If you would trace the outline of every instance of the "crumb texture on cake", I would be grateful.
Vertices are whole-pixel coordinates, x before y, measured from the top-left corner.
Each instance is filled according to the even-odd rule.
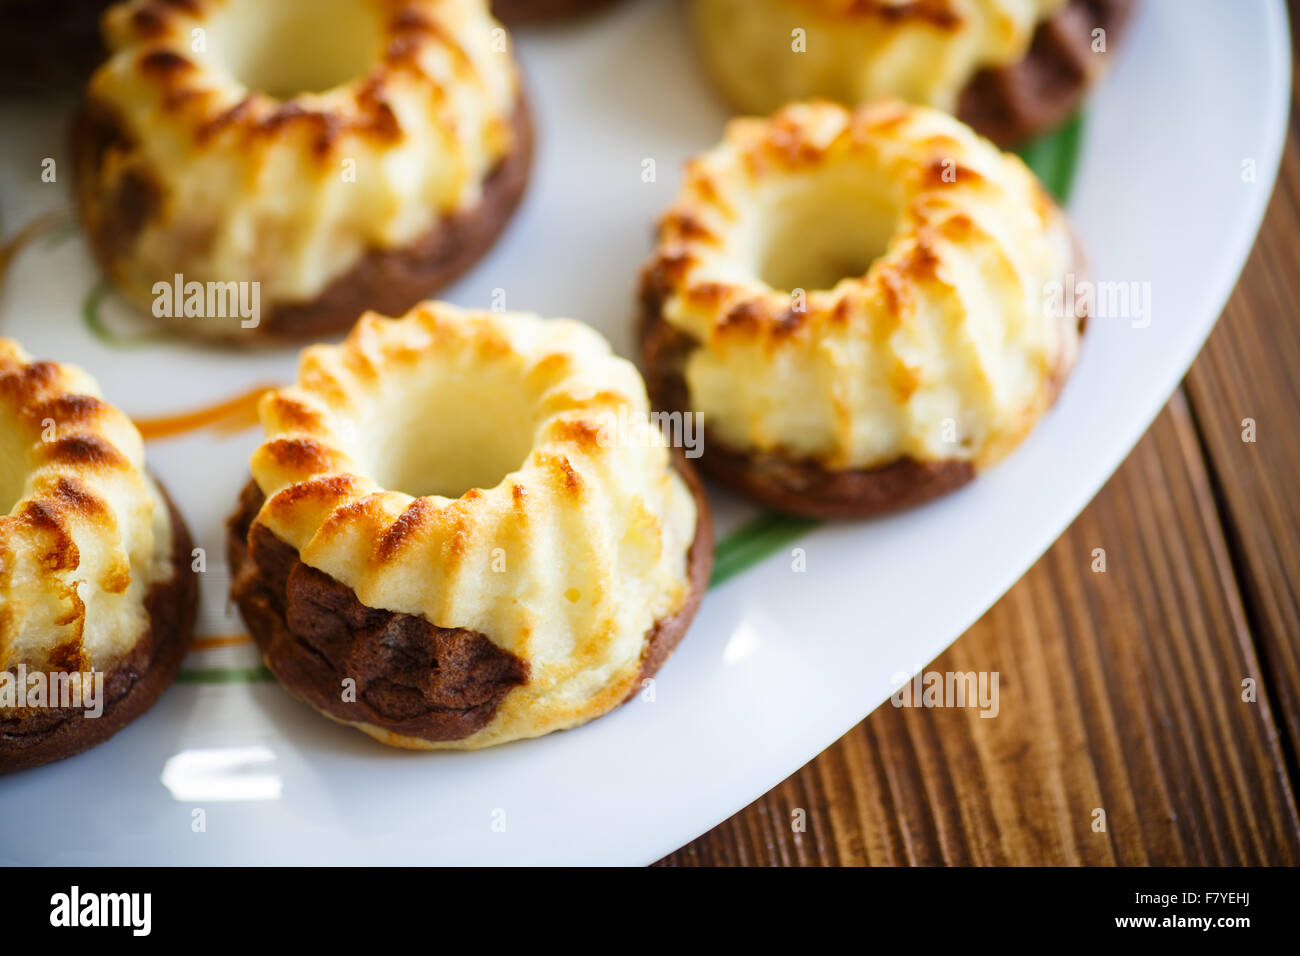
[[[767,119],[732,120],[720,146],[688,163],[684,185],[659,226],[655,255],[642,277],[649,320],[665,324],[689,346],[678,359],[692,409],[702,412],[708,432],[736,452],[778,454],[833,470],[874,468],[898,461],[967,461],[980,468],[1013,448],[1052,401],[1078,351],[1079,321],[1059,312],[1051,294],[1076,269],[1078,251],[1066,218],[1025,165],[938,110],[886,101],[850,111],[826,101],[792,104]]]
[[[297,384],[267,395],[260,410],[267,440],[252,455],[251,472],[264,500],[252,523],[251,542],[262,528],[295,550],[301,562],[349,588],[363,606],[420,618],[435,627],[480,636],[526,665],[527,680],[509,691],[487,726],[462,740],[428,741],[362,722],[353,723],[385,742],[412,747],[475,747],[577,725],[618,706],[634,688],[655,622],[673,616],[692,596],[686,561],[698,526],[694,497],[675,468],[665,437],[650,423],[645,387],[634,366],[613,354],[602,336],[581,323],[520,313],[471,312],[427,302],[398,320],[366,314],[341,346],[313,346],[303,352]]]
[[[139,432],[123,413],[103,401],[96,382],[77,367],[32,359],[17,343],[0,337],[0,536],[0,668],[72,673],[109,669],[129,654],[151,626],[145,602],[153,585],[172,579],[172,525],[162,493],[145,472],[143,445]]]
[[[406,249],[445,219],[475,208],[492,171],[517,147],[520,86],[510,37],[479,0],[233,0],[132,0],[107,10],[103,23],[112,56],[94,73],[87,88],[80,135],[77,187],[82,216],[103,265],[127,298],[148,312],[155,302],[154,286],[179,274],[199,283],[258,282],[261,303],[309,303],[375,251]]]

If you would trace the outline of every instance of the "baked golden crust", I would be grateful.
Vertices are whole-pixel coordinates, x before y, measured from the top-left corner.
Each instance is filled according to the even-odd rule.
[[[656,404],[702,412],[707,430],[703,466],[725,478],[738,473],[737,457],[750,460],[748,482],[729,482],[782,510],[829,516],[869,513],[919,500],[901,492],[900,468],[934,493],[954,487],[1016,446],[1054,399],[1077,354],[1081,316],[1054,314],[1049,290],[1082,267],[1066,217],[1017,158],[1002,154],[955,120],[934,110],[887,101],[851,112],[825,101],[788,106],[768,120],[733,120],[720,147],[690,162],[680,195],[661,222],[655,256],[643,274],[643,356]],[[786,278],[810,277],[806,286],[767,279]],[[864,488],[854,474],[875,479]]]
[[[1076,106],[1087,87],[1105,67],[1106,55],[1127,17],[1132,0],[772,0],[693,0],[692,16],[703,57],[722,90],[741,112],[765,114],[792,100],[823,96],[850,106],[886,97],[933,106],[954,114],[1003,145],[1010,145],[1061,122]]]
[[[448,250],[426,238],[482,209],[491,222],[486,243],[498,233],[523,190],[529,152],[527,111],[508,36],[479,0],[289,0],[271,16],[255,0],[135,0],[110,8],[103,20],[112,55],[88,83],[77,151],[77,197],[83,221],[102,266],[130,302],[193,335],[254,341],[293,325],[296,338],[304,335],[303,322],[276,323],[276,311],[310,308],[322,296],[340,297],[331,286],[380,253],[424,254],[424,284],[452,279],[435,269]],[[159,302],[178,274],[186,284],[256,283],[260,315],[185,314],[178,303]],[[494,173],[512,160],[525,174],[506,176],[505,200],[488,192]]]
[[[94,671],[108,682],[104,716],[89,721],[46,700],[29,706],[16,698],[0,706],[0,770],[12,770],[65,756],[98,742],[147,708],[171,679],[192,633],[195,594],[188,534],[160,487],[145,472],[141,435],[125,415],[102,400],[97,384],[79,368],[33,359],[14,341],[0,338],[0,503],[6,511],[0,514],[0,672],[64,678],[89,691]]]
[[[250,462],[262,503],[247,528],[255,559],[260,528],[293,550],[304,565],[349,589],[361,607],[415,618],[445,632],[438,641],[479,635],[522,665],[527,678],[502,697],[486,724],[459,738],[439,729],[420,736],[317,707],[391,745],[418,748],[475,748],[574,726],[607,712],[633,693],[657,623],[676,618],[699,597],[687,557],[708,521],[673,461],[663,436],[650,422],[644,386],[633,365],[614,356],[597,332],[570,320],[544,320],[532,315],[466,312],[440,303],[425,303],[400,319],[365,315],[342,346],[305,349],[296,386],[269,394],[260,407],[267,438]]]
[[[0,514],[0,670],[22,663],[30,669],[104,669],[129,652],[148,624],[143,600],[151,585],[170,576],[171,527],[159,490],[145,473],[143,444],[137,429],[123,413],[104,402],[93,379],[76,367],[31,359],[16,342],[0,338],[0,435],[5,513]]]

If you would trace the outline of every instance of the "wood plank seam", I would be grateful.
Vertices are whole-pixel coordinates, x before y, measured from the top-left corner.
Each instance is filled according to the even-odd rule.
[[[1280,689],[1270,661],[1267,647],[1261,645],[1258,639],[1263,627],[1259,617],[1259,585],[1254,576],[1251,562],[1246,558],[1244,544],[1237,520],[1227,499],[1219,467],[1209,447],[1204,426],[1193,402],[1189,401],[1188,406],[1194,429],[1210,480],[1210,487],[1232,570],[1238,589],[1259,676],[1259,703],[1281,751],[1288,778],[1292,815],[1299,813],[1294,794],[1300,786],[1300,762],[1297,758],[1297,741],[1293,740],[1285,722],[1275,710],[1272,702],[1279,698]]]

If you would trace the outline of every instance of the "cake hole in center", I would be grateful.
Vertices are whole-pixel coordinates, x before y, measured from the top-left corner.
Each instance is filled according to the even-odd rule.
[[[262,0],[234,0],[225,16],[210,28],[212,51],[243,86],[285,101],[300,94],[324,92],[363,76],[380,60],[383,38],[380,19],[368,4],[347,0],[283,0],[273,3]]]
[[[758,277],[768,285],[778,290],[830,290],[842,279],[861,277],[884,251],[897,228],[897,212],[890,203],[853,176],[839,175],[804,183],[782,191],[769,205],[765,215],[768,221],[767,233],[759,251]]]
[[[403,409],[392,417],[391,423],[377,423],[381,446],[373,452],[375,478],[383,487],[416,497],[437,495],[456,499],[472,488],[491,489],[523,464],[532,449],[535,419],[527,396],[517,383],[444,379],[418,390],[412,390]]]

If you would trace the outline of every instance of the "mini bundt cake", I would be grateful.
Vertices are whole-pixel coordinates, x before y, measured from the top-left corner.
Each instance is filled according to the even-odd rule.
[[[236,341],[301,340],[344,330],[367,308],[401,312],[472,265],[493,243],[523,195],[533,150],[530,120],[509,38],[482,0],[218,0],[133,0],[107,10],[103,25],[113,56],[92,75],[74,137],[77,198],[84,226],[100,265],[130,302],[190,334]]]
[[[492,8],[495,15],[508,24],[532,23],[579,15],[610,5],[615,0],[492,0]]]
[[[702,56],[723,92],[743,113],[768,114],[791,100],[822,96],[852,106],[880,98],[897,98],[949,111],[1002,146],[1013,145],[1060,124],[1076,109],[1088,87],[1102,70],[1133,5],[1131,0],[768,0],[693,0],[693,19]]]
[[[1023,163],[937,110],[888,101],[850,111],[824,100],[790,105],[768,119],[734,119],[720,146],[688,163],[684,188],[659,227],[656,254],[642,276],[642,350],[648,387],[657,407],[702,412],[705,429],[702,466],[715,477],[774,509],[817,517],[862,516],[914,504],[960,485],[1013,448],[1048,408],[1075,361],[1083,319],[1049,293],[1083,268],[1067,219]]]
[[[183,521],[159,485],[145,472],[142,437],[126,416],[102,400],[95,381],[75,367],[33,360],[14,342],[0,338],[0,492],[7,512],[0,516],[0,772],[14,771],[69,756],[102,742],[147,710],[174,678],[192,637],[197,590],[191,563],[191,539]]]
[[[229,526],[232,593],[272,672],[288,690],[320,711],[387,744],[414,749],[472,749],[568,728],[601,716],[640,691],[680,640],[707,585],[713,559],[710,524],[703,492],[690,467],[653,424],[643,384],[633,364],[612,355],[604,338],[580,323],[525,314],[467,312],[427,302],[398,320],[367,313],[341,346],[312,346],[303,353],[297,385],[265,396],[259,411],[268,437],[251,458],[252,479]]]

